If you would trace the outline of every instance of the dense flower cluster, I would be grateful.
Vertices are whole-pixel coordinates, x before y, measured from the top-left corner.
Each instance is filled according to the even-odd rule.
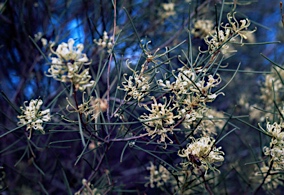
[[[195,136],[197,134],[201,134],[204,136],[209,136],[216,135],[218,129],[222,129],[224,127],[225,123],[224,118],[225,118],[224,114],[213,109],[207,109],[207,110],[202,119],[202,120],[199,125],[194,132]]]
[[[89,68],[83,70],[83,66],[89,64],[89,60],[86,55],[87,54],[82,53],[84,47],[83,44],[78,44],[75,48],[74,45],[75,41],[73,39],[69,39],[67,44],[64,42],[58,45],[58,46],[55,52],[52,48],[54,44],[51,45],[51,52],[57,56],[55,57],[51,57],[51,65],[48,70],[49,76],[53,78],[62,82],[70,82],[75,86],[75,90],[79,90],[84,91],[86,87],[90,87],[94,85],[95,81],[91,80],[91,76],[89,74]]]
[[[122,81],[123,89],[121,89],[127,92],[127,94],[125,98],[126,101],[131,101],[129,100],[134,99],[138,101],[139,104],[143,99],[144,99],[147,94],[149,94],[150,84],[148,75],[144,73],[145,67],[143,64],[139,73],[131,68],[128,61],[127,60],[127,65],[129,69],[133,72],[133,75],[126,78],[127,74],[125,74],[123,75],[125,80],[123,83]]]
[[[267,131],[271,137],[270,145],[269,147],[265,146],[263,149],[264,155],[269,156],[270,158],[270,163],[274,162],[273,163],[273,168],[276,170],[283,170],[284,168],[284,133],[283,128],[284,130],[284,125],[282,122],[278,124],[279,123],[273,122],[275,123],[271,124],[268,122],[266,127]]]
[[[160,136],[160,140],[156,141],[159,143],[164,143],[166,148],[166,138],[171,141],[169,143],[173,143],[171,139],[169,138],[167,134],[169,133],[173,133],[173,126],[175,122],[174,119],[178,116],[174,116],[173,111],[173,109],[169,107],[169,106],[171,102],[167,102],[166,98],[164,96],[164,104],[160,103],[157,103],[157,101],[153,96],[152,98],[153,102],[150,109],[147,105],[143,105],[145,109],[149,111],[151,113],[149,114],[145,114],[140,117],[141,119],[146,120],[143,124],[146,129],[147,133],[148,131],[148,136],[151,136],[152,140],[155,136]]]
[[[207,111],[206,104],[212,102],[216,99],[218,95],[222,94],[224,93],[213,93],[211,89],[219,85],[221,81],[221,77],[217,74],[216,76],[211,75],[200,77],[197,72],[190,68],[184,67],[180,68],[177,76],[175,76],[175,81],[171,83],[170,81],[166,80],[167,81],[158,80],[158,84],[166,91],[171,91],[174,95],[174,104],[177,109],[178,114],[179,118],[183,118],[183,125],[188,129],[192,123],[198,119],[203,118],[203,114]]]
[[[35,130],[41,131],[40,132],[43,134],[45,134],[45,132],[42,125],[43,125],[44,122],[47,122],[51,120],[50,111],[50,109],[43,110],[41,111],[40,109],[43,103],[44,102],[40,99],[37,99],[33,100],[32,98],[27,107],[27,101],[24,102],[24,107],[20,107],[20,108],[22,111],[22,115],[21,115],[17,117],[21,120],[18,123],[18,125],[26,125],[26,129],[27,131],[30,130],[29,139],[31,138],[33,128]]]
[[[283,185],[283,181],[284,177],[281,173],[284,169],[284,148],[283,150],[284,142],[284,125],[282,122],[278,123],[274,122],[275,123],[271,124],[268,122],[266,124],[266,132],[270,135],[271,139],[269,147],[265,146],[263,150],[264,155],[270,159],[267,163],[265,162],[261,164],[263,165],[256,167],[255,172],[256,173],[252,176],[252,180],[254,180],[258,183],[263,181],[263,188],[267,190],[271,190],[276,189],[279,185]],[[262,127],[260,128],[264,131],[265,131]]]
[[[188,144],[186,148],[178,151],[179,156],[187,159],[187,161],[180,164],[184,167],[186,167],[190,164],[194,166],[195,167],[201,167],[205,169],[207,171],[210,167],[210,169],[217,170],[216,168],[212,166],[212,164],[219,163],[224,161],[224,152],[221,151],[221,147],[217,148],[214,144],[215,143],[215,139],[211,137],[202,137],[196,140],[192,137],[192,142]]]

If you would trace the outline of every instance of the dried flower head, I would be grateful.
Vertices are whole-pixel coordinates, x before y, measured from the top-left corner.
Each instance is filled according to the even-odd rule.
[[[82,103],[77,106],[79,107],[77,107],[70,102],[68,98],[66,98],[68,104],[65,109],[71,113],[76,112],[82,114],[84,114],[85,117],[91,116],[91,120],[95,119],[99,116],[100,112],[104,112],[107,110],[108,106],[107,100],[105,99],[101,99],[99,98],[93,99],[93,96],[89,96],[91,97],[87,100],[85,98],[85,91],[82,95]],[[72,109],[71,111],[69,108],[70,106]]]
[[[55,51],[51,48],[55,45],[53,43],[50,48],[52,53],[56,55],[56,57],[51,57],[51,65],[48,71],[49,75],[46,75],[52,77],[57,80],[63,82],[70,82],[75,86],[75,90],[79,90],[84,91],[88,87],[92,87],[95,83],[95,81],[91,81],[91,77],[89,74],[89,68],[82,70],[84,65],[90,64],[89,60],[86,55],[87,54],[82,53],[84,47],[83,44],[78,44],[75,48],[74,45],[75,41],[69,38],[68,43],[60,43]]]
[[[24,125],[28,126],[26,128],[27,131],[30,130],[29,137],[28,137],[30,140],[32,133],[32,129],[37,130],[41,132],[43,134],[45,134],[45,132],[42,125],[43,125],[44,122],[47,122],[51,120],[50,111],[50,109],[43,110],[41,111],[40,109],[43,103],[44,102],[40,99],[36,99],[34,100],[32,99],[29,103],[28,107],[27,105],[27,101],[24,102],[24,107],[20,107],[20,108],[22,111],[22,115],[20,115],[17,117],[21,120],[18,122],[18,125]]]
[[[91,101],[92,111],[92,117],[93,119],[98,117],[101,112],[106,112],[108,108],[108,103],[106,99],[96,98],[96,99]]]

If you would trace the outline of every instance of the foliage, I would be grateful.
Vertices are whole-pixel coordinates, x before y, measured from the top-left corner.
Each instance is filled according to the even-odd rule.
[[[0,42],[1,68],[0,185],[1,192],[15,194],[158,194],[206,194],[279,193],[283,188],[283,88],[283,68],[279,59],[273,58],[273,52],[283,52],[278,41],[266,41],[261,35],[267,31],[260,16],[250,14],[255,5],[262,6],[261,2],[245,1],[198,1],[109,1],[83,0],[37,1],[33,0],[17,1],[0,2],[1,37]],[[282,24],[280,15],[278,30]],[[283,9],[276,4],[278,10]]]

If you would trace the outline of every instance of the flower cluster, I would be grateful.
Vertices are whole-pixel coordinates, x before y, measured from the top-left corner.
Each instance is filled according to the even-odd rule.
[[[271,137],[270,145],[269,147],[265,146],[263,149],[264,155],[269,156],[270,158],[270,163],[274,162],[273,163],[273,169],[278,170],[283,170],[284,168],[284,147],[283,149],[284,143],[284,133],[283,128],[284,130],[284,125],[282,122],[278,124],[279,123],[274,122],[273,124],[270,124],[268,121],[266,127],[267,131]]]
[[[145,96],[149,94],[150,84],[151,84],[149,81],[149,75],[144,72],[146,68],[145,65],[142,65],[140,73],[139,73],[131,68],[128,61],[127,60],[127,65],[129,69],[133,72],[133,75],[126,78],[127,74],[125,74],[123,75],[125,80],[122,84],[124,88],[122,90],[126,91],[127,93],[126,97],[125,98],[126,101],[131,101],[129,100],[134,99],[138,101],[139,104],[145,97]]]
[[[84,47],[83,44],[78,44],[75,48],[74,45],[75,41],[73,39],[69,39],[67,44],[64,42],[59,45],[55,52],[52,48],[54,44],[51,45],[51,52],[57,56],[55,57],[51,57],[51,66],[48,70],[49,76],[53,78],[62,82],[70,82],[75,86],[75,90],[79,90],[84,91],[86,87],[90,87],[94,85],[95,81],[91,80],[91,76],[89,74],[89,68],[83,70],[83,66],[89,64],[89,60],[86,55],[87,54],[82,53]]]
[[[203,38],[204,38],[209,35],[213,33],[214,31],[213,32],[214,25],[212,21],[210,20],[204,20],[198,19],[200,20],[196,20],[194,24],[193,29],[192,28],[191,32],[194,37]]]
[[[150,181],[146,183],[145,186],[148,186],[150,183],[150,187],[153,188],[156,186],[156,187],[160,187],[167,183],[170,179],[171,174],[170,173],[164,166],[160,165],[159,164],[159,169],[157,169],[157,165],[156,167],[151,161],[150,163],[150,167],[146,167],[148,168],[146,169],[150,171],[150,176],[145,178],[149,180]]]
[[[168,103],[166,97],[163,97],[164,101],[164,104],[160,103],[157,103],[157,101],[153,96],[152,99],[154,103],[152,103],[150,109],[147,105],[143,105],[145,109],[149,111],[150,113],[151,114],[146,114],[144,113],[141,117],[140,115],[140,119],[145,120],[146,120],[143,124],[146,129],[147,132],[149,137],[150,135],[152,140],[156,135],[160,136],[160,140],[156,141],[159,143],[164,143],[166,148],[166,138],[171,142],[169,143],[173,143],[172,141],[167,134],[168,133],[173,133],[173,126],[175,122],[174,119],[178,116],[174,116],[173,111],[173,109],[169,106],[171,102],[170,100]]]
[[[178,115],[179,117],[184,119],[182,124],[188,129],[192,123],[198,119],[203,118],[203,114],[207,111],[206,105],[208,102],[212,102],[216,99],[218,95],[222,94],[224,93],[213,93],[211,89],[219,85],[221,81],[221,77],[217,74],[215,76],[211,75],[200,77],[197,72],[190,68],[184,67],[180,68],[177,76],[175,76],[175,80],[174,82],[158,80],[158,84],[165,90],[174,93],[174,104],[177,109]]]
[[[44,102],[40,99],[37,99],[33,100],[32,98],[27,107],[27,101],[24,102],[24,107],[20,107],[20,108],[22,111],[22,115],[21,115],[17,117],[21,120],[18,123],[18,125],[24,125],[28,126],[26,128],[27,131],[30,130],[29,137],[28,137],[30,140],[32,133],[32,129],[37,130],[41,132],[43,134],[45,134],[45,132],[42,125],[43,125],[43,122],[47,122],[51,120],[50,111],[50,109],[43,110],[41,111],[40,109],[43,103]]]
[[[113,47],[113,38],[108,36],[106,30],[105,32],[104,30],[103,37],[98,40],[95,39],[93,40],[95,44],[96,43],[99,46],[103,48],[107,48],[109,53],[110,53]]]
[[[240,22],[239,23],[235,17],[236,12],[233,13],[228,13],[227,15],[228,23],[224,26],[221,25],[222,29],[220,28],[216,29],[213,34],[207,35],[204,39],[205,42],[208,46],[208,51],[212,54],[221,49],[221,52],[225,52],[229,49],[228,42],[232,39],[236,40],[235,39],[236,37],[240,37],[240,43],[242,43],[244,39],[248,39],[248,35],[253,33],[256,30],[248,31],[247,29],[250,25],[250,21],[247,19],[240,20]]]
[[[186,148],[178,151],[179,156],[187,159],[187,161],[180,164],[184,167],[188,167],[189,164],[194,165],[192,166],[197,167],[204,168],[207,172],[208,168],[215,170],[217,170],[216,168],[212,166],[212,164],[219,163],[224,161],[224,153],[225,152],[221,151],[221,147],[217,148],[216,149],[215,143],[215,139],[211,137],[202,137],[196,140],[192,137],[192,142],[188,144]]]
[[[265,181],[263,185],[263,188],[267,190],[273,190],[277,188],[278,186],[283,184],[283,178],[282,174],[279,174],[279,171],[271,170],[271,168],[265,164],[264,164],[259,168],[257,167],[252,179],[257,182],[262,181],[264,177],[266,177]]]
[[[264,162],[261,166],[256,167],[256,170],[254,175],[253,173],[252,179],[259,183],[259,181],[263,181],[263,188],[270,190],[276,189],[279,185],[283,185],[283,175],[280,173],[283,172],[284,166],[284,148],[283,150],[284,142],[284,130],[283,132],[284,125],[282,122],[278,123],[274,122],[275,123],[271,124],[268,121],[266,124],[266,132],[270,135],[271,139],[269,147],[265,146],[263,149],[263,152],[266,157],[270,157],[268,163]],[[260,128],[264,131],[265,131],[261,126]],[[264,181],[262,180],[265,179]]]
[[[280,104],[281,105],[284,88],[283,82],[281,78],[284,78],[284,70],[276,66],[271,69],[271,74],[267,74],[265,77],[265,82],[264,82],[262,87],[261,88],[261,94],[260,98],[263,102],[265,106],[265,110],[273,112],[274,107],[273,109],[274,102],[279,105]],[[271,116],[271,114],[267,113],[266,116],[267,117]]]

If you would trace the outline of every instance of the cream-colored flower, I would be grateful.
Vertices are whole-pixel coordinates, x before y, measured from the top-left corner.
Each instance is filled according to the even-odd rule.
[[[160,143],[164,143],[166,148],[166,138],[171,142],[169,143],[173,143],[173,141],[169,138],[168,133],[173,133],[173,128],[175,123],[174,119],[178,117],[173,115],[173,108],[169,107],[171,102],[170,100],[168,103],[166,97],[162,98],[164,99],[164,104],[160,103],[157,103],[157,101],[154,96],[153,98],[152,96],[153,104],[152,102],[151,107],[150,109],[147,105],[143,105],[145,109],[149,111],[151,113],[147,114],[145,113],[139,118],[143,120],[142,121],[145,128],[148,133],[148,136],[151,136],[151,140],[152,139],[157,136],[161,138],[156,142]]]
[[[214,54],[215,52],[220,50],[224,55],[225,53],[223,52],[228,52],[229,47],[228,43],[232,40],[236,41],[235,37],[240,37],[240,43],[243,43],[243,39],[248,39],[248,34],[253,34],[256,30],[249,31],[247,30],[251,23],[248,19],[244,19],[239,22],[235,17],[236,12],[233,13],[228,13],[227,15],[228,23],[224,26],[222,26],[215,30],[215,32],[209,35],[204,38],[205,43],[208,45],[208,49],[209,53]],[[235,50],[231,50],[230,52],[235,52]]]
[[[139,73],[131,68],[128,61],[127,60],[127,65],[129,69],[133,72],[133,75],[126,78],[127,74],[125,74],[123,75],[125,80],[126,81],[122,82],[123,88],[121,89],[127,92],[127,94],[125,98],[126,101],[131,101],[129,100],[133,99],[137,100],[139,104],[138,104],[140,107],[140,102],[144,100],[145,96],[147,96],[149,93],[150,86],[149,75],[148,75],[144,73],[145,67],[143,64]]]
[[[51,51],[55,56],[51,58],[51,65],[47,72],[50,74],[46,75],[52,77],[55,79],[62,82],[70,82],[75,86],[75,90],[79,90],[84,91],[88,87],[92,87],[95,83],[95,81],[91,80],[91,76],[89,74],[89,69],[83,69],[83,66],[90,64],[89,60],[86,55],[87,54],[82,53],[84,47],[83,44],[78,44],[75,48],[74,43],[76,42],[72,39],[68,39],[68,43],[62,43],[58,45],[58,46],[55,52],[52,48],[54,44],[51,45]]]
[[[227,16],[230,26],[229,24],[229,27],[227,26],[231,31],[232,34],[240,36],[241,40],[240,41],[241,44],[243,41],[243,39],[248,39],[248,34],[251,34],[255,32],[256,30],[257,29],[250,31],[247,30],[251,23],[247,18],[242,20],[240,20],[240,22],[237,21],[235,17],[236,12],[232,13],[234,14],[228,13]]]
[[[75,195],[100,195],[102,194],[99,189],[94,187],[89,181],[88,183],[86,179],[82,179],[82,184],[84,187],[84,189],[75,193]]]
[[[256,182],[260,184],[263,180],[265,176],[266,177],[263,185],[263,188],[267,190],[273,190],[277,188],[278,186],[283,184],[283,178],[282,174],[278,171],[277,171],[272,168],[272,169],[267,165],[263,163],[259,171],[259,167],[256,167],[255,170],[254,174],[252,177],[252,179]]]
[[[40,109],[43,103],[44,102],[40,99],[36,99],[34,100],[32,99],[29,103],[28,107],[27,105],[27,101],[24,102],[24,107],[20,107],[20,108],[22,111],[22,115],[20,115],[17,117],[21,120],[18,122],[18,125],[24,125],[28,126],[26,128],[27,131],[30,130],[29,137],[28,137],[30,140],[32,133],[32,129],[37,130],[41,132],[43,134],[45,134],[42,124],[51,120],[50,111],[50,109],[43,110],[41,111]]]
[[[162,19],[163,19],[167,18],[176,14],[176,11],[175,13],[174,8],[175,4],[171,2],[172,3],[162,3],[161,5],[162,9],[160,11],[159,9],[159,14]]]
[[[180,164],[184,167],[186,167],[190,164],[196,167],[202,166],[207,172],[208,168],[211,168],[209,169],[218,170],[212,166],[216,163],[220,163],[224,161],[224,152],[221,151],[221,147],[217,148],[216,149],[215,143],[215,139],[211,137],[202,137],[196,140],[192,137],[192,142],[188,144],[186,148],[178,151],[178,155],[183,158],[187,158],[187,161]]]
[[[271,135],[271,139],[269,147],[265,146],[263,149],[264,155],[270,157],[270,161],[268,162],[273,163],[272,169],[273,168],[276,170],[283,170],[284,168],[284,131],[281,131],[284,129],[284,125],[282,122],[278,124],[279,123],[274,122],[272,125],[268,122],[267,121],[266,131]]]
[[[193,123],[203,118],[204,118],[204,114],[207,110],[206,103],[212,102],[216,99],[218,95],[225,94],[221,92],[217,93],[212,92],[212,89],[217,86],[221,83],[221,79],[220,75],[216,74],[215,76],[208,74],[205,76],[198,77],[198,74],[203,71],[206,72],[206,70],[189,68],[185,66],[179,69],[178,68],[179,72],[176,76],[173,71],[173,76],[175,77],[175,81],[171,82],[168,80],[158,80],[157,83],[164,91],[174,94],[173,99],[173,106],[177,111],[177,115],[175,118],[183,119],[182,123],[185,128],[190,128]]]
[[[95,43],[99,46],[104,49],[105,48],[107,48],[108,53],[111,53],[111,51],[113,47],[113,38],[108,36],[107,32],[105,31],[103,32],[103,36],[102,38],[97,40],[95,39],[92,41]]]

